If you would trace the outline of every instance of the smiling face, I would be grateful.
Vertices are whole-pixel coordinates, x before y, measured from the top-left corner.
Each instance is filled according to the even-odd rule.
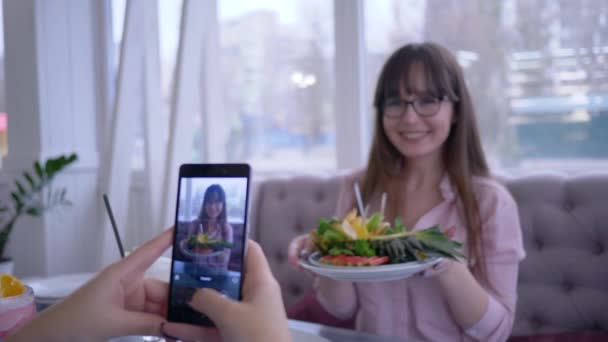
[[[382,122],[383,128],[388,139],[407,161],[412,161],[424,159],[440,160],[443,145],[448,137],[452,124],[454,115],[452,102],[444,99],[438,99],[441,100],[438,111],[434,115],[422,116],[415,112],[412,104],[408,104],[403,114],[399,117],[383,115]],[[427,85],[424,67],[419,63],[415,63],[409,71],[407,83],[409,90],[402,86],[399,92],[399,97],[388,99],[387,104],[394,100],[415,101],[424,102],[438,98],[431,93]]]
[[[226,222],[226,196],[224,191],[222,187],[218,184],[214,184],[209,186],[205,192],[199,216],[199,219],[204,222],[208,220],[216,220],[222,222]]]
[[[216,220],[221,214],[223,210],[223,203],[219,197],[219,193],[212,193],[209,199],[210,200],[205,203],[205,210],[208,218],[211,219]]]

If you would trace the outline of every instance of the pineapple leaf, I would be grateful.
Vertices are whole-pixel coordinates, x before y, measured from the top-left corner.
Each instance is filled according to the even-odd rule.
[[[394,226],[394,231],[397,233],[406,232],[407,230],[400,217],[398,217],[395,219]]]

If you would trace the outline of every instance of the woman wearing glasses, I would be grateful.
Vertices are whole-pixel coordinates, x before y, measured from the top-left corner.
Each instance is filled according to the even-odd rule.
[[[371,212],[379,210],[381,193],[388,193],[385,217],[391,223],[398,215],[409,229],[418,230],[437,224],[449,235],[464,243],[463,251],[467,256],[467,262],[444,261],[436,268],[418,276],[396,281],[355,283],[319,277],[314,280],[317,300],[330,313],[340,319],[356,319],[356,329],[377,334],[402,337],[414,340],[445,341],[458,340],[505,341],[510,334],[515,313],[518,264],[525,256],[516,204],[505,188],[491,178],[481,145],[472,101],[461,70],[455,58],[447,49],[432,43],[404,45],[391,55],[381,70],[374,97],[374,106],[376,111],[374,136],[366,169],[346,178],[338,201],[337,216],[342,217],[356,205],[353,185],[355,181],[362,185],[363,202],[370,205]],[[313,244],[308,236],[299,236],[289,246],[290,261],[297,265],[297,259],[310,253]]]
[[[206,189],[198,218],[189,223],[188,235],[201,236],[203,233],[208,240],[221,241],[229,243],[234,243],[232,226],[228,223],[227,218],[226,195],[224,189],[218,184],[213,184]],[[225,248],[219,255],[210,257],[198,258],[195,262],[200,266],[210,267],[214,269],[220,269],[227,270],[231,252],[231,248]]]

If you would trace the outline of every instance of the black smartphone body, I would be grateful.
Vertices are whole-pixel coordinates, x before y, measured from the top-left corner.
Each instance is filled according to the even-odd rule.
[[[188,303],[197,288],[212,288],[234,300],[241,300],[247,233],[247,211],[249,199],[250,167],[246,164],[185,164],[180,167],[179,174],[176,208],[167,319],[171,321],[200,325],[212,326],[213,322],[206,316],[192,309]]]

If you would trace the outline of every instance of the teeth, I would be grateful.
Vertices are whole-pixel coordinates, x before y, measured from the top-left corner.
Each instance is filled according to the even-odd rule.
[[[414,139],[418,139],[426,135],[426,133],[424,132],[416,132],[412,133],[401,133],[401,136],[405,138],[405,139],[409,139],[413,140]]]

